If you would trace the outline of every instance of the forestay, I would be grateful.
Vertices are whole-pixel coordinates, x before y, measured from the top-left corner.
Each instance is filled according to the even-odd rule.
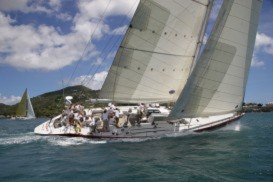
[[[176,103],[170,115],[170,118],[187,118],[217,115],[234,112],[241,109],[244,97],[249,68],[251,63],[258,23],[262,0],[226,0],[223,3],[211,35],[202,54],[198,60],[196,65],[184,89]]]
[[[141,0],[133,17],[131,23],[119,48],[100,93],[100,98],[112,100],[118,102],[134,103],[143,102],[164,102],[175,101],[178,97],[184,86],[189,74],[193,62],[202,40],[205,26],[212,4],[211,0]]]

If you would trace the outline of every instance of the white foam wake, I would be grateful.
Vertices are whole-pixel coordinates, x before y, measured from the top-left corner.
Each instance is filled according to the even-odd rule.
[[[23,136],[22,134],[16,135],[11,135],[11,137],[1,138],[0,139],[0,145],[7,145],[20,144],[24,144],[33,142],[37,141],[41,139],[41,136],[34,135],[34,133],[25,133]]]
[[[226,130],[239,131],[237,132],[241,131],[241,123],[240,122],[237,122],[230,124],[220,129],[223,130],[225,131]]]
[[[25,133],[13,135],[8,136],[4,138],[0,138],[0,145],[11,145],[26,144],[36,142],[45,142],[55,146],[72,146],[86,144],[104,144],[108,142],[105,140],[94,140],[82,138],[76,138],[53,136],[44,136],[36,135],[32,132],[30,133]]]
[[[49,136],[51,137],[48,137],[47,141],[52,145],[57,146],[74,146],[86,144],[104,144],[108,142],[105,140],[94,140],[83,138],[74,138],[68,137],[70,138],[64,137],[58,137],[52,136],[54,137]]]
[[[67,147],[70,146],[76,146],[86,144],[103,144],[111,142],[117,143],[120,142],[133,142],[131,143],[138,142],[143,142],[151,140],[157,140],[162,138],[175,137],[179,137],[184,136],[190,134],[192,134],[192,132],[182,133],[178,133],[170,134],[163,136],[159,137],[139,138],[129,138],[123,139],[103,140],[98,140],[83,138],[78,137],[72,138],[74,137],[54,136],[44,136],[36,135],[32,132],[30,133],[25,133],[13,135],[4,138],[0,138],[0,145],[9,145],[22,144],[26,144],[36,142],[44,142],[50,145],[57,146]]]

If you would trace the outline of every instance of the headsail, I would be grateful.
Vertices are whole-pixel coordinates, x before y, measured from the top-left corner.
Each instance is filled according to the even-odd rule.
[[[29,96],[27,93],[27,104],[28,102],[27,107],[27,117],[30,118],[35,118],[36,117],[34,112],[33,107]]]
[[[174,101],[178,98],[179,94],[183,88],[188,77],[192,64],[194,60],[203,36],[204,28],[211,8],[212,0],[154,0],[140,0],[138,7],[114,60],[100,93],[100,98],[108,99],[119,102],[135,103],[140,102],[165,102]]]
[[[262,0],[228,0],[224,1],[212,32],[204,50],[197,63],[184,89],[176,103],[170,115],[170,118],[186,118],[208,116],[230,113],[237,111],[241,109],[244,97],[249,68],[251,63],[257,30],[260,11],[262,4]]]
[[[25,117],[26,117],[27,113],[27,90],[26,88],[25,92],[24,92],[20,102],[19,102],[16,112],[16,116]]]

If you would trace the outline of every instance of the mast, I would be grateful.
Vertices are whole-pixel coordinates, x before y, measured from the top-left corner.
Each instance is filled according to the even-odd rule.
[[[262,0],[249,0],[245,1],[239,0],[227,0],[224,1],[213,29],[204,50],[200,56],[184,89],[170,114],[170,118],[186,118],[211,116],[235,112],[241,109],[245,91],[249,68],[251,63],[257,30],[260,11],[262,4]]]
[[[203,35],[204,27],[207,21],[207,15],[210,10],[209,0],[183,0],[179,1],[173,0],[169,1],[161,0],[141,0],[133,17],[131,23],[119,48],[100,93],[100,98],[107,99],[118,102],[134,103],[143,102],[171,102],[177,99],[185,84],[187,79],[198,48],[198,43]]]
[[[202,45],[205,33],[205,32],[207,25],[210,15],[214,2],[214,0],[211,0],[207,3],[209,4],[204,4],[204,6],[207,6],[207,11],[204,19],[204,23],[202,24],[202,28],[201,28],[199,36],[199,42],[198,40],[194,56],[194,60],[191,66],[190,72],[192,72],[192,70],[194,67],[198,58],[200,51],[200,49]]]

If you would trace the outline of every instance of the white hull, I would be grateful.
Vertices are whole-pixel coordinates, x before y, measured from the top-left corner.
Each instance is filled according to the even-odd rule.
[[[44,135],[55,135],[76,137],[95,138],[108,138],[112,139],[119,138],[150,138],[157,137],[166,136],[174,134],[178,134],[194,132],[198,132],[215,128],[226,124],[236,120],[243,116],[243,114],[238,115],[233,113],[229,114],[204,118],[197,118],[187,119],[185,123],[180,123],[177,121],[173,121],[169,122],[163,121],[155,122],[157,123],[156,127],[150,123],[142,123],[137,126],[125,127],[117,128],[114,126],[110,126],[110,132],[92,132],[91,127],[82,127],[80,132],[76,132],[75,127],[73,126],[63,126],[56,128],[54,126],[54,121],[58,116],[38,126],[34,130],[35,134]]]

